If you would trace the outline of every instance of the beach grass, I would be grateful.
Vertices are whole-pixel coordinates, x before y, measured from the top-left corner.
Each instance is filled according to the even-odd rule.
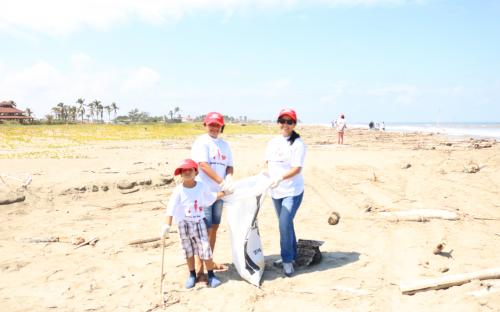
[[[141,140],[154,140],[184,138],[205,133],[205,129],[201,123],[179,123],[177,124],[130,124],[126,125],[106,124],[82,124],[48,125],[0,125],[0,149],[12,150],[23,147],[44,148],[51,149],[56,148],[61,148],[86,144],[93,142],[112,141]],[[224,134],[228,135],[251,134],[272,134],[274,129],[264,124],[228,124],[225,129]]]

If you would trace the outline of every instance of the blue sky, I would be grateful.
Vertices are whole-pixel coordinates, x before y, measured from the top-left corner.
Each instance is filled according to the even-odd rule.
[[[230,115],[261,119],[274,119],[280,108],[288,106],[296,109],[301,120],[308,123],[327,123],[343,111],[350,122],[363,123],[371,120],[391,122],[499,122],[500,116],[500,1],[424,0],[258,0],[182,0],[64,1],[60,0],[36,1],[19,0],[12,3],[0,3],[0,100],[14,99],[20,108],[30,108],[41,118],[57,103],[73,104],[81,96],[88,102],[98,99],[105,105],[116,102],[122,115],[136,107],[153,115],[164,115],[178,105],[184,114],[199,115],[214,110]]]

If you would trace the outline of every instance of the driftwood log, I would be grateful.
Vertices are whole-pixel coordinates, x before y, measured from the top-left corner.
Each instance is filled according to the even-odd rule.
[[[420,292],[429,290],[442,289],[460,285],[471,282],[473,280],[497,279],[500,278],[500,267],[473,272],[460,274],[444,276],[439,278],[422,280],[414,282],[404,283],[400,285],[400,289],[403,294],[411,295]]]
[[[411,210],[406,210],[386,212],[380,212],[376,215],[388,219],[392,221],[417,221],[422,222],[431,219],[441,219],[455,221],[460,219],[459,214],[453,211],[438,209],[409,209]]]
[[[23,202],[25,199],[25,195],[24,195],[20,193],[11,192],[11,193],[4,194],[0,194],[0,205],[6,205],[18,202]]]
[[[153,237],[155,238],[141,239],[132,241],[127,244],[129,245],[134,245],[148,243],[159,241],[160,241],[160,237]]]
[[[73,249],[77,249],[79,248],[87,245],[91,245],[94,246],[99,240],[100,239],[96,237],[88,241],[84,242],[81,243],[74,247],[76,248]]]

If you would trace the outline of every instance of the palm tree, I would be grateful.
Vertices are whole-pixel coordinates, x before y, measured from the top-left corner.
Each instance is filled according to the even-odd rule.
[[[102,120],[102,106],[100,101],[96,100],[93,101],[93,102],[89,104],[89,106],[92,105],[91,111],[91,115],[93,116],[95,111],[95,115],[97,119],[98,121],[100,115]]]
[[[65,120],[65,106],[63,102],[59,102],[61,103],[58,103],[56,107],[58,108],[59,118],[57,119]]]
[[[170,119],[173,119],[173,115],[174,113],[171,109],[168,114],[170,115]]]
[[[97,102],[99,101],[95,100],[94,101],[88,104],[90,117],[91,117],[92,121],[94,120],[94,114],[96,107],[96,102]]]
[[[28,117],[31,117],[33,112],[32,112],[30,108],[26,108],[26,110],[25,111]]]
[[[78,115],[82,116],[81,117],[81,120],[82,124],[83,124],[85,112],[85,108],[83,105],[79,107],[78,110]]]
[[[68,112],[69,110],[69,115],[70,117],[72,122],[75,122],[77,117],[78,107],[74,106],[69,106]]]
[[[182,117],[180,113],[181,109],[180,108],[176,106],[174,109],[174,114],[177,114],[177,118],[180,119],[182,119]]]
[[[111,107],[111,108],[114,112],[114,117],[116,118],[118,108],[115,102],[112,102]]]
[[[112,109],[111,106],[107,105],[108,106],[104,106],[104,109],[107,111],[108,115],[108,121],[110,121],[110,114]]]
[[[85,106],[84,101],[86,100],[82,98],[78,98],[80,99],[77,99],[76,103],[79,105],[77,110],[77,114],[81,116],[82,122],[83,124],[83,119],[85,112]]]
[[[103,106],[100,101],[97,101],[96,105],[97,107],[96,111],[98,112],[96,114],[98,119],[99,119],[99,115],[102,122],[103,120],[103,110],[104,112]]]

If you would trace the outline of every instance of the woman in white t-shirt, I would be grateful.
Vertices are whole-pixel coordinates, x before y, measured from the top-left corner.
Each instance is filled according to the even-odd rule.
[[[202,182],[213,192],[217,192],[222,191],[228,194],[232,192],[233,185],[232,181],[233,167],[232,153],[229,144],[218,137],[224,131],[224,118],[220,113],[214,112],[210,112],[205,116],[204,123],[207,133],[198,137],[193,144],[191,151],[191,158],[199,164],[199,173],[196,180]],[[216,234],[221,220],[223,204],[223,200],[217,200],[212,205],[205,207],[204,211],[207,224],[209,240],[212,251],[214,250],[216,239]],[[216,264],[214,269],[219,269],[224,268]],[[202,274],[203,268],[199,268],[198,274]]]
[[[294,228],[293,220],[303,198],[304,186],[304,180],[301,172],[304,162],[306,151],[306,147],[299,134],[294,130],[297,122],[297,117],[296,113],[293,109],[285,108],[280,111],[277,122],[280,128],[281,134],[271,140],[268,144],[266,152],[266,161],[268,168],[268,173],[272,179],[271,190],[271,195],[277,216],[279,221],[281,256],[281,260],[276,263],[282,262],[284,274],[289,277],[294,273],[293,263],[297,255],[297,241]]]

